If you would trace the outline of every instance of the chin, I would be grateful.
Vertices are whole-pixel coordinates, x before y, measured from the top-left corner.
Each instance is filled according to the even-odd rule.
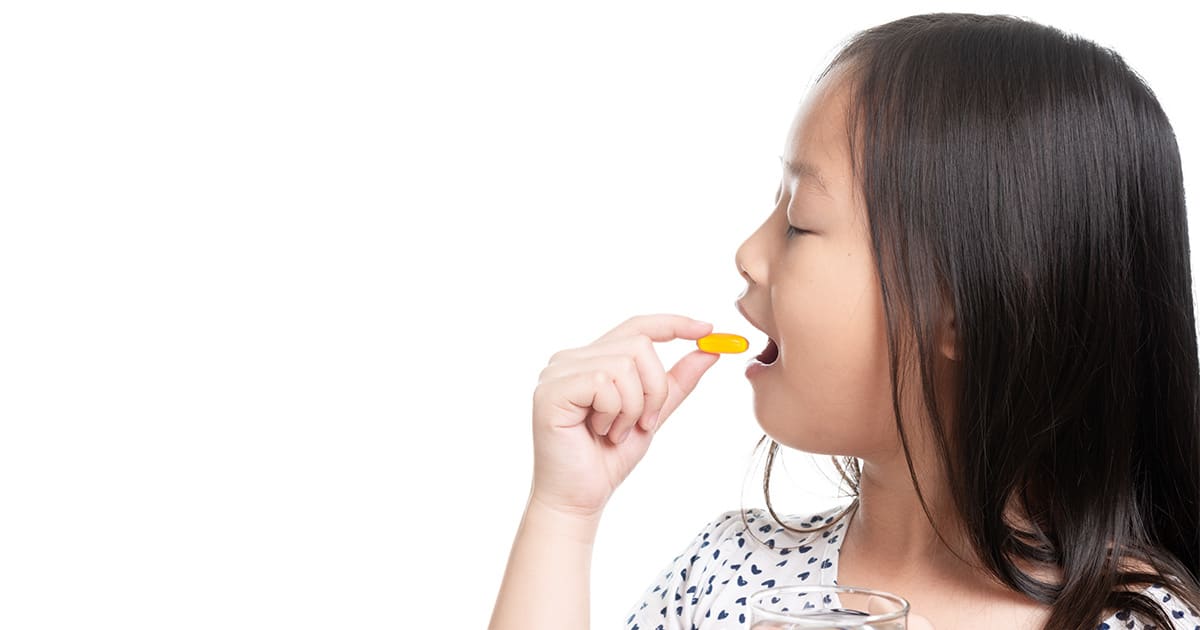
[[[791,449],[817,455],[846,455],[858,451],[853,444],[846,444],[847,436],[828,424],[817,422],[812,417],[799,418],[794,415],[787,417],[776,415],[764,415],[756,413],[759,426],[768,437],[781,445]],[[824,430],[833,428],[833,432]]]

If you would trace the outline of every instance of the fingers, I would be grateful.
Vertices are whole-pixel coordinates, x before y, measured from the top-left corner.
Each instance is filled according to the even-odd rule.
[[[629,429],[640,416],[644,405],[644,398],[643,387],[636,364],[636,360],[631,356],[610,357],[605,358],[614,365],[611,369],[615,374],[613,379],[620,396],[621,407],[618,413],[607,426],[593,425],[600,430],[600,435],[606,435],[615,443],[622,442]]]
[[[642,409],[634,418],[634,422],[641,425],[647,431],[652,430],[654,421],[658,418],[669,394],[669,380],[665,369],[649,337],[640,335],[634,340],[634,351],[638,372],[642,385],[644,397]]]
[[[668,374],[669,390],[668,396],[662,408],[657,425],[661,426],[663,422],[682,402],[693,391],[703,374],[719,360],[719,355],[696,350],[684,356],[673,366]]]
[[[606,435],[615,444],[621,444],[637,423],[646,431],[653,431],[692,392],[701,376],[719,359],[719,355],[697,351],[685,356],[667,373],[653,346],[653,342],[680,338],[697,339],[712,332],[712,324],[677,315],[662,314],[634,316],[589,345],[557,352],[539,377],[539,383],[548,379],[568,378],[580,374],[601,374],[587,381],[599,388],[603,381],[605,396],[595,395],[609,403],[615,391],[619,399],[619,407],[593,408],[587,418],[596,435]],[[582,390],[575,394],[580,399],[586,396]]]
[[[638,364],[649,361],[658,362],[657,356],[649,359],[629,354],[602,355],[578,358],[544,370],[541,379],[556,378],[567,378],[582,375],[594,377],[593,384],[606,386],[610,391],[616,392],[617,407],[594,408],[592,414],[587,419],[596,435],[607,435],[616,443],[642,417],[647,397],[645,382],[662,382],[661,386],[665,392],[667,378],[665,371],[658,375],[642,376],[643,372],[653,372],[653,368],[641,369]],[[660,396],[665,400],[665,393]],[[584,396],[580,391],[580,399]]]
[[[597,342],[610,339],[634,336],[640,334],[646,335],[653,341],[667,341],[678,338],[691,339],[697,339],[710,333],[712,329],[712,324],[680,315],[668,314],[635,315],[599,338]]]
[[[563,392],[568,403],[575,408],[591,411],[592,416],[599,420],[593,420],[593,427],[597,421],[611,423],[611,419],[619,413],[622,405],[622,398],[616,385],[608,375],[601,371],[583,371],[564,376]],[[535,393],[543,391],[539,389]]]
[[[617,432],[612,435],[617,438],[635,424],[639,424],[647,431],[651,430],[668,396],[668,376],[650,338],[645,335],[638,334],[633,337],[607,340],[564,352],[563,357],[591,357],[608,355],[622,357],[632,357],[641,389],[641,397],[636,399],[630,395],[629,415],[616,418]],[[576,369],[584,364],[580,363],[567,366],[561,369]],[[548,368],[548,372],[543,373],[555,374],[555,368]]]

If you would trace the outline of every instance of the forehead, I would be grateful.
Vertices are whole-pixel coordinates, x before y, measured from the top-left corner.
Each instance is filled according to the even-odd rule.
[[[808,165],[815,169],[831,192],[849,180],[850,162],[847,143],[846,115],[848,99],[845,77],[839,69],[831,71],[809,91],[801,103],[789,129],[784,145],[783,160],[796,165]]]

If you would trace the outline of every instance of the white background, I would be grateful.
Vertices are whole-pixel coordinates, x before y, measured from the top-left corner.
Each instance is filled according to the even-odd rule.
[[[1189,186],[1198,186],[1194,22],[1168,3],[1104,6],[1066,3],[550,2],[236,2],[5,3],[0,12],[0,621],[4,628],[384,628],[486,626],[528,490],[531,469],[530,402],[537,375],[553,351],[585,344],[635,313],[679,312],[750,337],[755,352],[766,341],[732,307],[744,285],[734,267],[734,250],[770,212],[786,127],[817,72],[852,32],[910,14],[941,10],[1020,14],[1112,46],[1150,83],[1175,126]],[[717,513],[762,503],[751,453],[759,436],[740,355],[716,364],[610,503],[594,549],[592,615],[595,628],[616,627],[658,573]],[[827,458],[794,454],[776,478],[782,514],[837,499]],[[667,367],[691,347],[679,341],[658,346]]]

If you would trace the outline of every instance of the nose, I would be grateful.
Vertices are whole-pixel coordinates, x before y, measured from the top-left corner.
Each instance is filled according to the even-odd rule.
[[[741,277],[749,284],[753,284],[758,283],[750,272],[748,268],[748,260],[750,243],[752,239],[747,239],[738,249],[735,255],[735,264]]]
[[[738,302],[740,305],[740,300],[748,295],[755,282],[753,277],[746,268],[742,256],[745,247],[739,249],[738,254],[735,258],[735,263],[740,275],[746,282],[746,286],[738,296]]]

